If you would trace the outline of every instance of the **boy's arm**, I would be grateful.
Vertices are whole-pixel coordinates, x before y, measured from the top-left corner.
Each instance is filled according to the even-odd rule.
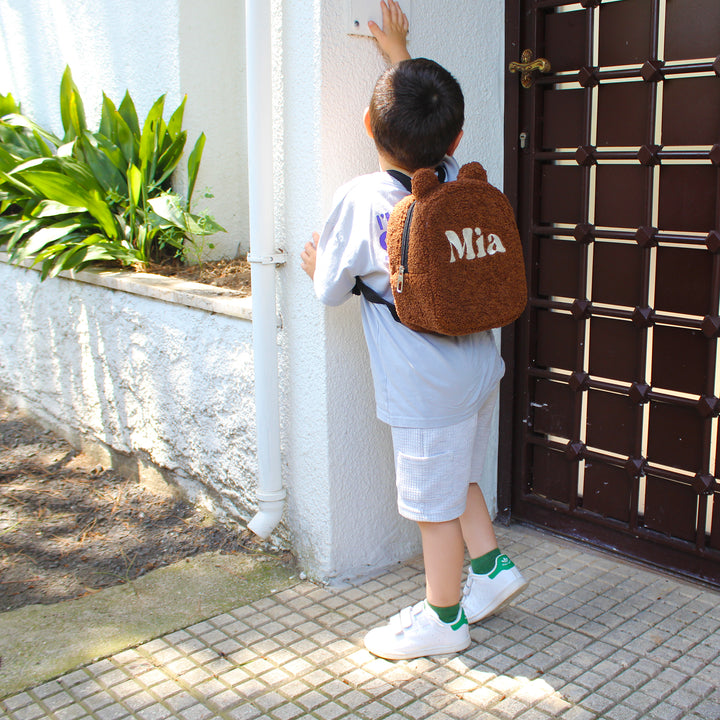
[[[381,0],[382,21],[383,25],[382,30],[374,21],[369,21],[368,25],[370,30],[377,41],[382,51],[388,58],[392,64],[411,58],[406,45],[406,41],[409,25],[406,15],[402,12],[399,3],[394,0]]]

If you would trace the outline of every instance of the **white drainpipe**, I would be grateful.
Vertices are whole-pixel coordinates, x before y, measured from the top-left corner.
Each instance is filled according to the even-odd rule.
[[[282,484],[281,470],[276,295],[276,265],[285,259],[274,249],[273,156],[272,133],[271,8],[270,0],[246,0],[246,39],[247,114],[250,252],[248,258],[251,264],[253,339],[257,441],[258,483],[257,499],[259,510],[248,525],[249,529],[262,538],[268,538],[280,520],[284,509],[285,491]]]

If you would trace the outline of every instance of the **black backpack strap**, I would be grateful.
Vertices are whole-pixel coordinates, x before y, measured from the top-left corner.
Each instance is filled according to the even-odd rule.
[[[412,193],[412,178],[408,175],[400,171],[392,169],[386,171],[392,177],[401,183],[408,193]],[[446,173],[445,168],[440,164],[435,170],[440,183],[444,183],[446,179]]]
[[[385,305],[389,310],[394,320],[401,323],[394,304],[386,300],[375,291],[364,283],[362,281],[360,277],[356,277],[356,283],[351,292],[356,295],[362,295],[370,302],[376,304]]]
[[[391,169],[386,171],[389,175],[401,183],[408,193],[412,193],[412,178],[408,175],[400,171]]]

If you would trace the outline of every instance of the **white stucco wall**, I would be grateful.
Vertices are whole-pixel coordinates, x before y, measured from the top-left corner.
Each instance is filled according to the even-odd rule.
[[[235,0],[206,0],[202,3],[187,0],[93,0],[0,0],[0,94],[12,93],[25,114],[62,136],[59,102],[60,78],[68,64],[85,105],[89,128],[98,128],[103,92],[118,105],[127,89],[135,102],[141,123],[155,100],[164,93],[167,119],[187,94],[184,128],[188,131],[187,154],[202,131],[207,139],[192,207],[209,210],[227,231],[211,238],[215,250],[206,249],[206,257],[232,257],[248,248],[244,72],[244,4]],[[208,188],[215,198],[202,196]]]

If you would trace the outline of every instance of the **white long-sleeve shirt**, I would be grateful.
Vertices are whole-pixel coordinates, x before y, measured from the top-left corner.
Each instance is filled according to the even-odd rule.
[[[363,326],[370,357],[378,419],[393,426],[425,428],[452,425],[474,415],[504,374],[504,365],[491,332],[452,337],[413,331],[394,320],[387,307],[369,302],[363,297],[361,301]],[[388,218],[395,205],[408,191],[385,171],[357,177],[343,186],[335,194],[332,210],[319,240],[314,286],[318,298],[327,305],[338,305],[351,298],[356,276],[386,299],[392,301],[389,266],[385,238]],[[457,178],[458,164],[452,157],[446,157],[444,163],[448,181]]]

